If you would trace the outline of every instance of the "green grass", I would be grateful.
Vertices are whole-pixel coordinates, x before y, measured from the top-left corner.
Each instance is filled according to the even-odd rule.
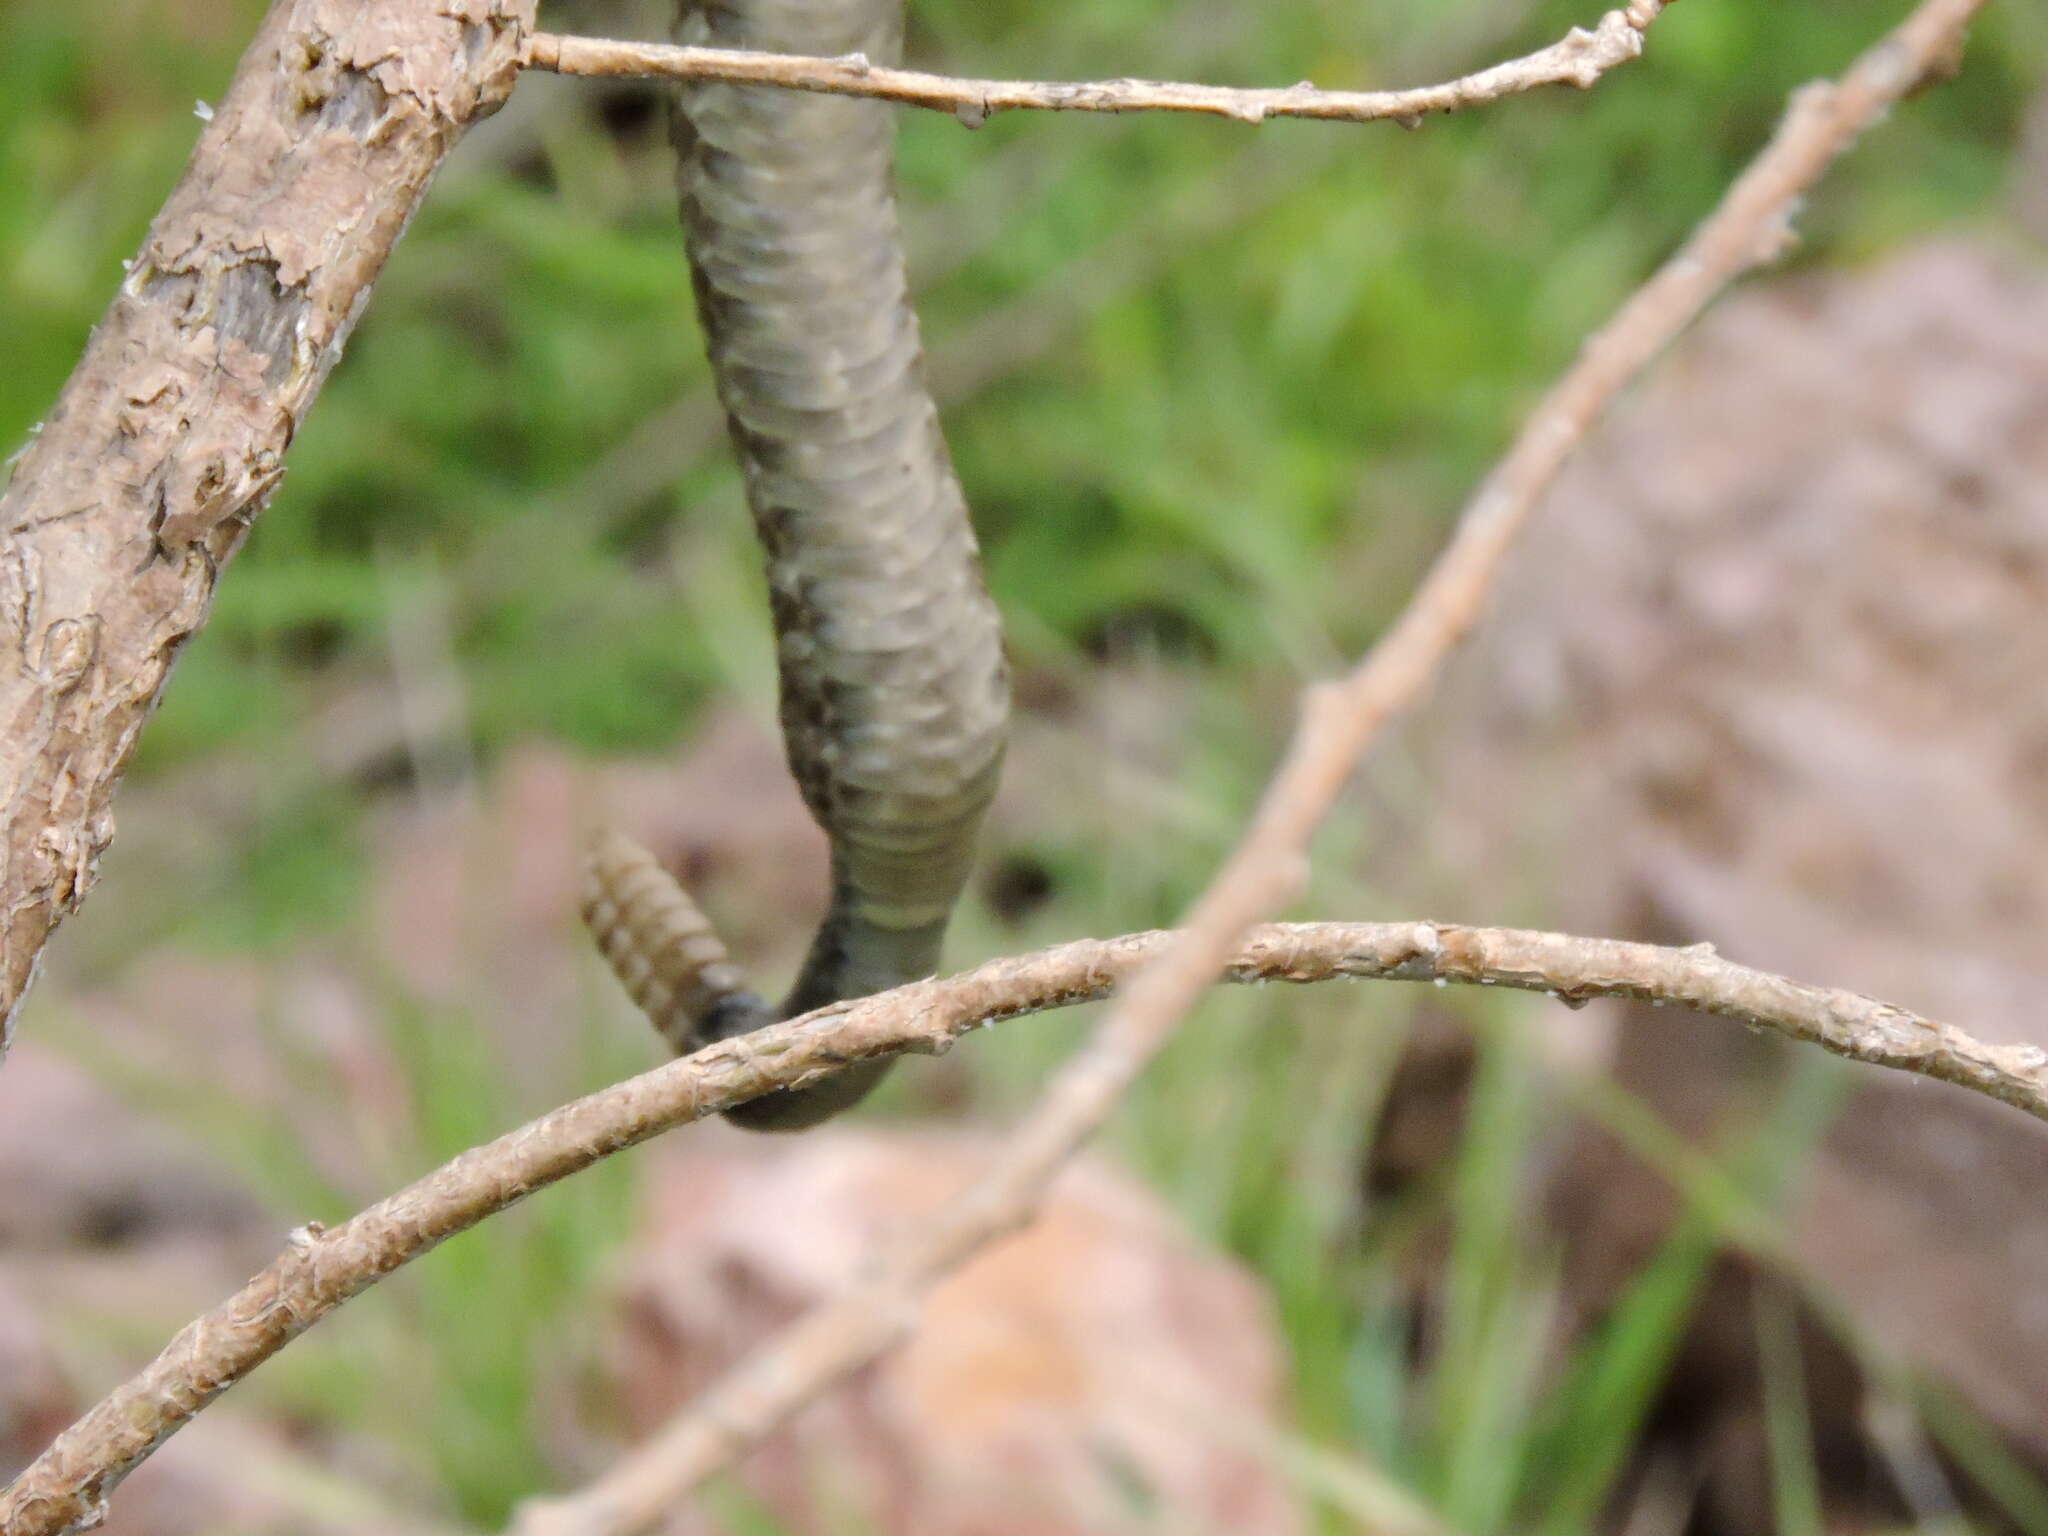
[[[1014,116],[971,136],[943,117],[905,115],[901,172],[923,252],[952,251],[922,299],[940,373],[976,359],[975,325],[1005,313],[1028,355],[949,403],[949,427],[985,533],[994,582],[1020,637],[1084,642],[1128,614],[1229,667],[1320,666],[1370,637],[1422,551],[1381,572],[1375,529],[1443,515],[1501,443],[1518,409],[1634,280],[1682,236],[1769,127],[1789,86],[1843,62],[1874,27],[1867,8],[1820,1],[1799,8],[1714,2],[1673,7],[1644,58],[1588,95],[1559,92],[1423,130]],[[537,80],[531,117],[459,155],[395,258],[345,360],[295,445],[288,483],[262,521],[143,749],[146,770],[283,730],[294,715],[289,689],[242,692],[250,667],[273,659],[287,672],[380,673],[390,595],[375,576],[377,558],[431,563],[458,596],[457,641],[483,750],[538,732],[603,750],[674,741],[718,680],[706,638],[675,610],[674,553],[746,539],[720,439],[634,438],[650,415],[705,386],[673,229],[658,116],[624,138],[607,135],[583,83]],[[138,0],[145,23],[110,40],[59,8],[13,7],[0,25],[0,315],[9,367],[0,371],[0,442],[16,442],[45,408],[195,133],[191,101],[219,93],[239,27],[223,18],[205,34]],[[1425,77],[1590,20],[1582,4],[1536,3],[1504,36],[1477,0],[1419,6],[1266,8],[1254,25],[1230,8],[1147,1],[1091,9],[1086,26],[1033,6],[953,1],[916,7],[919,52],[964,67],[1070,74],[1161,65],[1218,78],[1362,83]],[[1980,214],[1995,193],[2043,28],[2014,6],[1986,17],[1964,84],[1920,98],[1814,200],[1803,261],[1863,257],[1915,232]],[[568,677],[554,660],[572,640],[583,667]]]

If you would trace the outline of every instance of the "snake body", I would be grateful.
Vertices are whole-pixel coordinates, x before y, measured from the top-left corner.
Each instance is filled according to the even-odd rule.
[[[680,209],[699,316],[766,562],[778,649],[781,722],[793,776],[831,843],[832,901],[781,1016],[932,975],[1000,766],[1009,699],[999,620],[981,574],[976,540],[924,378],[918,323],[910,303],[893,184],[894,115],[880,102],[720,83],[681,86],[675,121]],[[901,55],[902,0],[681,0],[677,40],[720,47],[865,56],[889,64]],[[800,1128],[852,1104],[873,1086],[886,1064],[869,1063],[735,1110],[731,1118],[758,1128]],[[697,1020],[699,1037],[731,1035],[765,1022],[771,1010],[748,995]]]

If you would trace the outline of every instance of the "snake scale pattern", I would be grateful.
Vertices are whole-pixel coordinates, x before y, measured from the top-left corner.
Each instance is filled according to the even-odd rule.
[[[778,1011],[747,992],[707,988],[693,972],[663,978],[633,931],[663,932],[644,893],[605,908],[643,917],[598,937],[636,999],[673,1001],[688,1027],[656,1017],[679,1050],[932,974],[1000,768],[1009,690],[998,615],[986,589],[967,509],[924,378],[918,325],[910,300],[893,185],[894,113],[879,102],[713,82],[681,86],[674,116],[680,210],[699,316],[766,561],[778,650],[781,722],[792,773],[832,846],[832,901],[793,989]],[[903,0],[681,0],[678,42],[897,61],[902,50]],[[733,1110],[729,1118],[757,1129],[798,1129],[860,1100],[887,1067],[872,1061]],[[659,946],[659,954],[708,956],[699,939]]]

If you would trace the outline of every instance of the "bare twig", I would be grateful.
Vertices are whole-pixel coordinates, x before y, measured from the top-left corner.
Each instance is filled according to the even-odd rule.
[[[1216,115],[1251,123],[1282,117],[1358,122],[1392,119],[1412,125],[1431,113],[1452,112],[1555,84],[1588,89],[1606,72],[1641,55],[1643,33],[1669,0],[1629,0],[1627,7],[1606,13],[1591,31],[1578,28],[1548,47],[1443,84],[1393,91],[1330,91],[1305,82],[1287,88],[1235,88],[1130,79],[1077,82],[969,80],[871,64],[864,56],[822,57],[634,42],[539,33],[530,36],[525,60],[532,67],[579,76],[711,80],[882,99],[951,113],[973,127],[1000,110],[1121,112],[1154,111]]]
[[[534,1505],[517,1527],[522,1536],[621,1536],[650,1529],[693,1486],[737,1457],[817,1393],[903,1338],[926,1289],[965,1259],[1026,1220],[1065,1160],[1105,1121],[1252,924],[1285,905],[1305,884],[1308,841],[1364,750],[1386,722],[1428,690],[1446,657],[1476,622],[1502,559],[1556,473],[1608,401],[1734,278],[1784,251],[1798,201],[1826,168],[1908,91],[1954,64],[1966,26],[1986,0],[1925,0],[1903,23],[1857,60],[1839,83],[1814,83],[1796,93],[1776,133],[1690,240],[1592,338],[1465,509],[1451,542],[1398,620],[1348,677],[1307,690],[1300,727],[1247,832],[1160,957],[1137,974],[1097,1033],[1060,1073],[987,1174],[886,1255],[869,1279],[795,1323],[592,1485],[569,1498]],[[2014,1065],[2038,1072],[2037,1053]]]
[[[1182,935],[1152,933],[1073,943],[822,1011],[719,1044],[578,1100],[457,1159],[336,1228],[302,1227],[279,1256],[234,1296],[183,1330],[150,1365],[65,1431],[0,1497],[0,1534],[50,1536],[86,1521],[126,1474],[222,1391],[345,1301],[455,1233],[612,1153],[774,1089],[804,1084],[850,1061],[911,1051],[935,1054],[986,1024],[1105,997],[1175,948]],[[1546,933],[1419,923],[1269,925],[1251,932],[1216,973],[1223,981],[1305,983],[1362,977],[1500,986],[1552,993],[1571,1001],[1610,996],[1681,1005],[1785,1033],[1855,1059],[1957,1083],[2048,1120],[2048,1056],[2030,1046],[1991,1046],[1949,1026],[1850,992],[1801,984],[1729,962],[1703,944],[1679,949]],[[839,1302],[827,1313],[860,1328],[805,1324],[806,1350],[776,1355],[777,1371],[816,1371],[822,1350],[836,1359],[879,1346],[909,1323],[902,1307],[875,1312],[872,1300]],[[690,1435],[721,1459],[758,1428],[746,1409],[726,1427],[696,1418]],[[629,1523],[559,1526],[535,1509],[529,1529],[637,1529]]]

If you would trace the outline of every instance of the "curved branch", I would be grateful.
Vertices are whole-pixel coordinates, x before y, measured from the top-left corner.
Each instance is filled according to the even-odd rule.
[[[282,1253],[240,1291],[183,1330],[151,1364],[79,1419],[0,1495],[0,1534],[51,1536],[84,1521],[121,1479],[216,1396],[344,1302],[448,1237],[614,1152],[776,1089],[805,1085],[851,1062],[906,1052],[943,1053],[957,1038],[999,1021],[1104,998],[1171,950],[1181,935],[1158,932],[1072,943],[834,1007],[718,1044],[578,1100],[462,1156],[338,1226],[300,1228]],[[1613,996],[1685,1006],[1812,1042],[1845,1057],[1954,1082],[2048,1120],[2048,1055],[2031,1046],[1991,1046],[1953,1027],[1851,992],[1807,985],[1729,962],[1706,945],[1672,948],[1538,932],[1414,922],[1273,924],[1251,932],[1220,971],[1221,981],[1311,983],[1348,978],[1508,986],[1577,1001]],[[902,1305],[848,1335],[846,1303],[837,1304],[834,1329],[807,1323],[808,1335],[878,1349],[908,1318]],[[690,1435],[714,1465],[763,1427],[743,1411],[729,1422],[696,1421]],[[531,1531],[551,1530],[544,1506],[533,1506]],[[634,1529],[638,1526],[602,1524],[564,1529]],[[775,1369],[793,1368],[785,1350]]]
[[[528,41],[526,61],[531,67],[577,76],[720,81],[880,99],[952,113],[971,127],[1002,110],[1113,112],[1154,111],[1222,116],[1250,124],[1281,117],[1357,122],[1396,120],[1413,127],[1430,113],[1449,113],[1543,87],[1567,85],[1586,90],[1612,68],[1640,56],[1643,34],[1669,0],[1631,0],[1625,9],[1609,11],[1591,31],[1578,28],[1545,49],[1442,84],[1392,91],[1328,91],[1305,82],[1287,88],[1238,88],[1126,79],[1080,82],[1036,82],[962,79],[873,64],[862,54],[829,57],[654,44],[536,32]]]

